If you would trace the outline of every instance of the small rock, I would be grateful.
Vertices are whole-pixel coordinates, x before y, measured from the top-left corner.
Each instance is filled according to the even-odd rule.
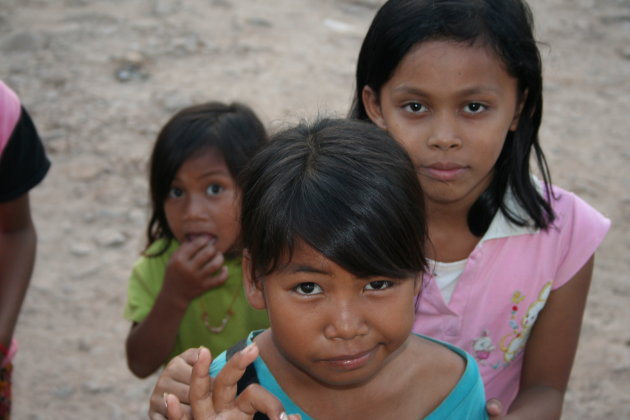
[[[121,232],[113,229],[107,229],[100,231],[96,239],[97,243],[102,246],[109,247],[117,247],[125,243],[127,239],[125,235]]]
[[[85,391],[91,394],[103,393],[104,392],[109,392],[113,389],[113,385],[104,384],[100,384],[93,381],[89,381],[85,383],[84,382],[83,388]]]
[[[32,52],[40,48],[43,44],[41,38],[37,34],[27,31],[19,32],[11,36],[3,43],[2,48],[3,51],[8,53],[15,52],[23,53],[26,52]]]
[[[149,73],[141,67],[133,64],[125,62],[118,66],[114,73],[116,80],[123,82],[127,82],[136,80],[140,81],[148,79]]]
[[[62,386],[60,387],[55,389],[53,393],[55,397],[62,398],[67,398],[74,394],[76,390],[72,387],[68,386]]]
[[[70,246],[70,253],[75,256],[81,257],[89,255],[92,253],[92,249],[88,244],[82,243],[73,242]]]
[[[172,91],[168,91],[156,96],[156,101],[161,104],[163,109],[170,113],[173,113],[179,110],[192,104],[194,99],[176,90]]]
[[[181,6],[181,2],[178,0],[155,0],[153,6],[153,13],[157,16],[163,17],[166,16],[171,15],[175,13],[179,10]]]
[[[143,226],[146,222],[146,218],[145,213],[143,210],[135,208],[129,211],[127,216],[130,222],[131,221],[134,225],[139,226]]]
[[[273,26],[272,23],[268,20],[261,18],[257,17],[254,17],[247,19],[247,23],[248,23],[252,25],[262,27],[269,28]]]
[[[630,60],[630,47],[625,47],[618,50],[618,55],[619,53],[620,57],[626,60]]]

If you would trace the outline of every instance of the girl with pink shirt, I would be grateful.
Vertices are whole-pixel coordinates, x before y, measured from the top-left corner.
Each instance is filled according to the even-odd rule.
[[[424,192],[429,236],[425,249],[431,263],[418,299],[413,331],[454,344],[473,354],[479,365],[489,402],[487,409],[494,418],[517,419],[559,419],[577,345],[596,252],[610,226],[610,221],[574,194],[553,185],[538,136],[542,117],[542,63],[533,31],[533,17],[527,4],[521,0],[389,0],[378,11],[365,38],[358,58],[355,95],[350,117],[371,122],[388,131],[410,154]],[[177,373],[196,352],[190,352],[172,363],[158,382],[155,393],[167,390],[169,381],[185,376]],[[540,180],[531,174],[530,161],[535,163]],[[152,405],[152,412],[163,410]]]
[[[389,132],[410,153],[424,192],[429,232],[426,248],[432,267],[424,276],[425,287],[419,297],[414,331],[460,346],[477,359],[488,396],[500,404],[489,403],[489,412],[511,418],[559,419],[579,337],[580,328],[593,268],[594,254],[609,228],[609,221],[578,197],[551,184],[549,172],[538,137],[542,114],[542,64],[533,32],[533,18],[528,5],[522,0],[390,0],[378,11],[363,42],[356,72],[356,92],[351,113],[352,118],[370,121]],[[542,180],[532,177],[529,165],[532,156]]]

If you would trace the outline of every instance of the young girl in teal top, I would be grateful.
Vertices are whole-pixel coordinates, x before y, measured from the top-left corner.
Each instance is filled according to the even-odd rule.
[[[128,299],[124,314],[133,324],[126,343],[128,365],[133,373],[140,377],[148,376],[175,355],[188,348],[203,345],[218,353],[236,341],[245,337],[252,328],[263,328],[268,325],[265,311],[255,311],[247,304],[242,288],[240,233],[240,187],[237,180],[241,170],[266,137],[265,129],[252,110],[241,104],[225,104],[214,102],[186,108],[173,116],[160,132],[153,150],[150,163],[150,181],[152,212],[148,228],[148,247],[135,265],[129,282]]]
[[[193,417],[199,420],[207,418],[246,418],[261,410],[274,419],[287,418],[285,413],[300,414],[302,419],[485,419],[485,396],[476,363],[468,354],[450,345],[411,333],[417,296],[421,291],[421,274],[425,267],[424,248],[426,237],[422,192],[413,165],[404,150],[385,132],[370,124],[343,120],[323,120],[312,126],[301,125],[278,134],[253,158],[243,175],[243,205],[242,220],[244,252],[243,263],[244,285],[249,303],[255,308],[268,310],[270,329],[251,333],[244,354],[227,364],[225,352],[212,363],[211,375],[218,375],[212,387],[208,372],[209,355],[205,351],[193,370],[190,393]],[[244,363],[255,358],[253,364],[260,386],[251,385],[235,399],[235,383]],[[170,419],[186,418],[174,396],[167,398]]]

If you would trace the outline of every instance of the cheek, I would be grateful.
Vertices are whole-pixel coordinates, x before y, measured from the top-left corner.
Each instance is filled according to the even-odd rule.
[[[373,320],[375,327],[379,329],[382,335],[388,337],[391,341],[396,342],[404,341],[408,337],[411,332],[415,317],[414,314],[415,311],[413,302],[408,300],[400,300],[394,305],[388,305],[389,309],[379,308],[375,308],[373,312],[376,316]]]
[[[180,223],[180,212],[175,204],[167,201],[163,206],[166,219],[169,227],[172,231],[177,230]]]

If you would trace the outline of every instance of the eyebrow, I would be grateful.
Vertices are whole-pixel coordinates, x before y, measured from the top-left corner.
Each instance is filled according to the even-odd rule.
[[[214,171],[210,171],[202,173],[199,178],[203,178],[211,176],[221,176],[232,177],[230,173],[222,170],[216,171],[218,170],[212,170]],[[173,181],[179,181],[179,179],[176,175],[173,179]]]
[[[314,267],[308,265],[300,264],[289,264],[282,268],[281,267],[281,271],[284,271],[290,274],[300,273],[319,274],[331,276],[331,273],[323,269],[318,269]]]
[[[469,88],[467,88],[457,92],[457,94],[465,96],[483,93],[486,92],[497,92],[498,88],[487,86],[482,85]],[[414,94],[422,96],[430,96],[424,90],[417,88],[404,85],[393,88],[394,91]]]

